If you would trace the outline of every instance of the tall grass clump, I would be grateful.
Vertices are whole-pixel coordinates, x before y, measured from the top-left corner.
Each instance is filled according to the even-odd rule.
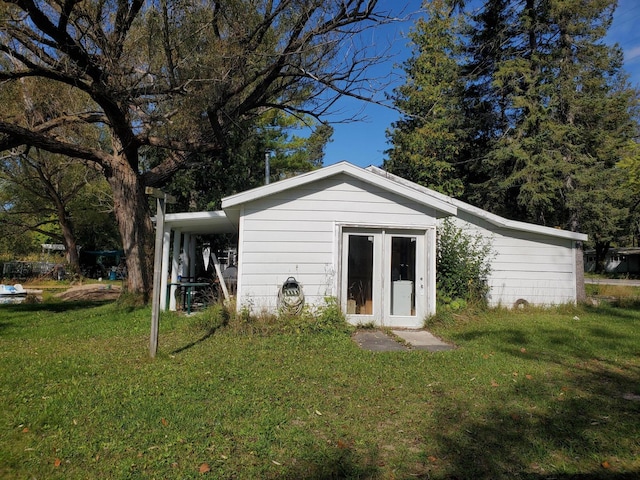
[[[337,300],[335,297],[326,297],[323,305],[313,309],[309,309],[300,316],[300,329],[306,332],[332,333],[335,332],[347,333],[351,332],[352,327],[348,324]]]
[[[195,329],[204,330],[209,333],[212,333],[221,328],[226,327],[229,323],[231,316],[230,310],[223,304],[219,302],[217,302],[210,305],[196,316],[192,324]]]
[[[300,314],[292,315],[282,313],[278,315],[270,312],[252,312],[250,308],[243,308],[231,311],[229,315],[228,329],[236,334],[245,335],[299,334],[314,333],[328,333],[341,332],[346,333],[351,332],[350,327],[335,298],[330,297],[325,299],[324,304],[318,307],[306,306]]]

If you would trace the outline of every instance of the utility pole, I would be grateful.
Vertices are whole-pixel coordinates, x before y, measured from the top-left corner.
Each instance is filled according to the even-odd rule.
[[[156,228],[154,263],[154,268],[152,306],[152,313],[150,343],[149,349],[151,358],[155,358],[157,352],[158,342],[160,302],[161,274],[164,222],[167,203],[176,203],[176,198],[163,192],[159,189],[146,186],[145,193],[157,199]]]
[[[267,151],[266,153],[265,151],[265,185],[269,184],[270,182],[270,158],[271,152]]]

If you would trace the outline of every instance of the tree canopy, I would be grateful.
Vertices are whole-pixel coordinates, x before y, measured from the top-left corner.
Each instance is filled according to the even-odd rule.
[[[629,84],[622,65],[622,49],[604,42],[616,4],[615,0],[594,0],[583,2],[556,0],[487,0],[463,22],[457,20],[455,10],[446,8],[449,2],[437,0],[426,5],[426,18],[420,21],[412,34],[415,55],[406,63],[407,83],[396,90],[394,100],[404,114],[389,133],[393,144],[386,163],[395,173],[406,174],[418,160],[423,163],[412,176],[415,181],[460,196],[467,201],[507,217],[587,233],[595,244],[606,243],[620,236],[627,224],[631,194],[626,185],[627,171],[623,167],[633,168],[638,124],[636,115],[637,93]],[[451,189],[454,181],[460,182],[463,188]]]
[[[387,170],[445,194],[459,196],[463,191],[463,183],[457,175],[455,164],[461,153],[464,124],[464,116],[462,99],[463,87],[459,57],[462,51],[459,35],[461,17],[454,17],[446,1],[435,0],[425,5],[427,19],[419,19],[409,36],[417,53],[404,64],[408,82],[395,90],[395,106],[403,112],[403,118],[393,124],[392,130],[387,134],[393,146],[388,152],[389,158],[383,163]]]
[[[373,60],[366,45],[358,45],[354,35],[385,20],[376,9],[377,1],[295,0],[145,2],[141,0],[96,1],[10,0],[0,2],[0,95],[6,104],[0,114],[0,151],[18,154],[31,147],[96,165],[112,188],[114,209],[127,261],[129,290],[150,298],[152,231],[145,186],[163,186],[179,171],[195,167],[199,158],[223,158],[232,137],[252,125],[269,110],[282,110],[290,114],[321,119],[342,94],[364,99],[369,97],[366,69]],[[50,98],[35,103],[21,93],[44,83],[51,84]],[[79,104],[56,101],[58,91],[84,100]]]

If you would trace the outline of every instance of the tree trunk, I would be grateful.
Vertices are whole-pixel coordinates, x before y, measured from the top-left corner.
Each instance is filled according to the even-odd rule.
[[[122,156],[118,157],[114,155],[116,162],[112,165],[107,179],[112,189],[115,215],[122,241],[127,270],[126,287],[128,292],[141,296],[142,300],[146,303],[150,300],[152,285],[153,253],[153,230],[146,196],[142,185],[137,174]]]
[[[596,241],[595,246],[595,257],[596,261],[595,272],[598,273],[605,273],[605,262],[606,256],[610,248],[610,242],[600,242]]]
[[[65,247],[65,257],[70,269],[74,273],[80,273],[80,265],[77,244],[72,224],[67,217],[61,215],[59,222],[63,237],[63,243]]]
[[[65,248],[65,259],[71,272],[75,274],[80,273],[80,263],[74,227],[69,214],[61,197],[50,182],[43,176],[41,178],[50,193],[49,197],[52,199],[55,205],[58,221],[62,234],[62,241]]]
[[[584,262],[584,242],[580,241],[576,241],[574,245],[576,276],[576,302],[578,303],[585,302],[587,298],[586,296]],[[574,212],[571,217],[569,224],[571,232],[579,232],[579,224],[577,212]]]

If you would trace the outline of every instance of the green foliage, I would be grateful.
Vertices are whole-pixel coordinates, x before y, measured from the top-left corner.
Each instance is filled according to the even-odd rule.
[[[616,46],[609,46],[602,41],[610,25],[615,2],[608,0],[584,3],[556,0],[545,2],[509,2],[489,0],[473,18],[475,31],[470,37],[467,92],[469,123],[478,125],[483,142],[474,153],[475,158],[461,159],[475,183],[467,192],[469,201],[511,218],[588,233],[591,240],[597,243],[608,242],[622,235],[628,216],[630,193],[625,185],[624,174],[615,164],[629,153],[627,146],[636,134],[637,125],[633,115],[638,94],[629,86],[622,68],[621,50]]]
[[[586,233],[597,246],[621,240],[630,229],[629,209],[638,203],[637,168],[637,91],[629,85],[622,67],[622,50],[604,43],[616,2],[612,0],[584,2],[559,0],[518,2],[502,0],[485,0],[461,21],[451,8],[465,3],[438,0],[425,5],[426,18],[418,20],[410,36],[416,52],[406,64],[407,82],[395,91],[394,101],[404,114],[388,135],[393,145],[384,166],[390,171],[441,192],[452,195],[506,217]]]
[[[117,308],[119,308],[125,311],[131,311],[142,307],[145,303],[142,295],[134,292],[130,292],[125,289],[120,295],[117,300],[116,303]]]
[[[117,230],[113,216],[113,205],[106,181],[99,170],[69,157],[34,148],[22,151],[17,148],[5,155],[0,164],[0,226],[19,236],[21,245],[7,245],[24,255],[24,246],[32,246],[32,251],[40,252],[40,243],[61,243],[67,247],[67,259],[74,269],[78,269],[76,251],[78,245],[90,251],[97,248],[115,248],[119,243]],[[38,107],[47,111],[47,118],[60,111],[79,111],[87,107],[87,98],[67,86],[57,85],[49,80],[28,78],[20,82],[20,92],[17,96],[33,108]],[[97,144],[100,131],[88,127],[83,129],[74,124],[60,129],[59,135],[67,135],[74,140]],[[6,104],[19,105],[15,97]]]
[[[437,255],[436,276],[438,296],[438,301],[451,310],[465,309],[468,301],[475,304],[485,304],[488,291],[487,279],[490,273],[491,246],[481,235],[474,236],[456,226],[452,220],[446,218],[439,226],[437,236]]]
[[[419,19],[410,35],[415,50],[414,55],[404,66],[408,78],[406,84],[397,88],[394,93],[394,103],[403,113],[402,118],[393,124],[388,136],[393,146],[388,152],[389,158],[385,160],[383,167],[390,172],[442,193],[455,196],[461,195],[464,188],[454,166],[464,146],[462,93],[463,85],[456,57],[462,50],[456,33],[462,18],[452,16],[447,2],[436,0],[425,5],[427,20]]]
[[[265,181],[265,155],[269,155],[270,169],[270,181],[275,181],[309,171],[321,167],[324,156],[324,150],[332,135],[333,128],[308,118],[300,118],[275,110],[270,110],[252,123],[244,123],[240,129],[229,131],[225,151],[215,156],[205,155],[195,156],[190,170],[178,173],[168,185],[166,190],[178,197],[178,204],[171,207],[180,211],[191,210],[212,210],[219,209],[221,199],[226,196],[263,185]],[[149,150],[149,159],[152,166],[162,160],[159,152]]]
[[[304,313],[303,317],[306,317],[306,321],[304,322],[303,331],[312,332],[324,332],[329,333],[334,332],[347,333],[352,331],[352,327],[348,324],[336,297],[327,297],[323,306],[310,310]]]
[[[219,302],[212,304],[202,311],[195,315],[192,325],[199,330],[204,330],[209,333],[212,333],[228,325],[232,316],[230,310],[223,304]]]

